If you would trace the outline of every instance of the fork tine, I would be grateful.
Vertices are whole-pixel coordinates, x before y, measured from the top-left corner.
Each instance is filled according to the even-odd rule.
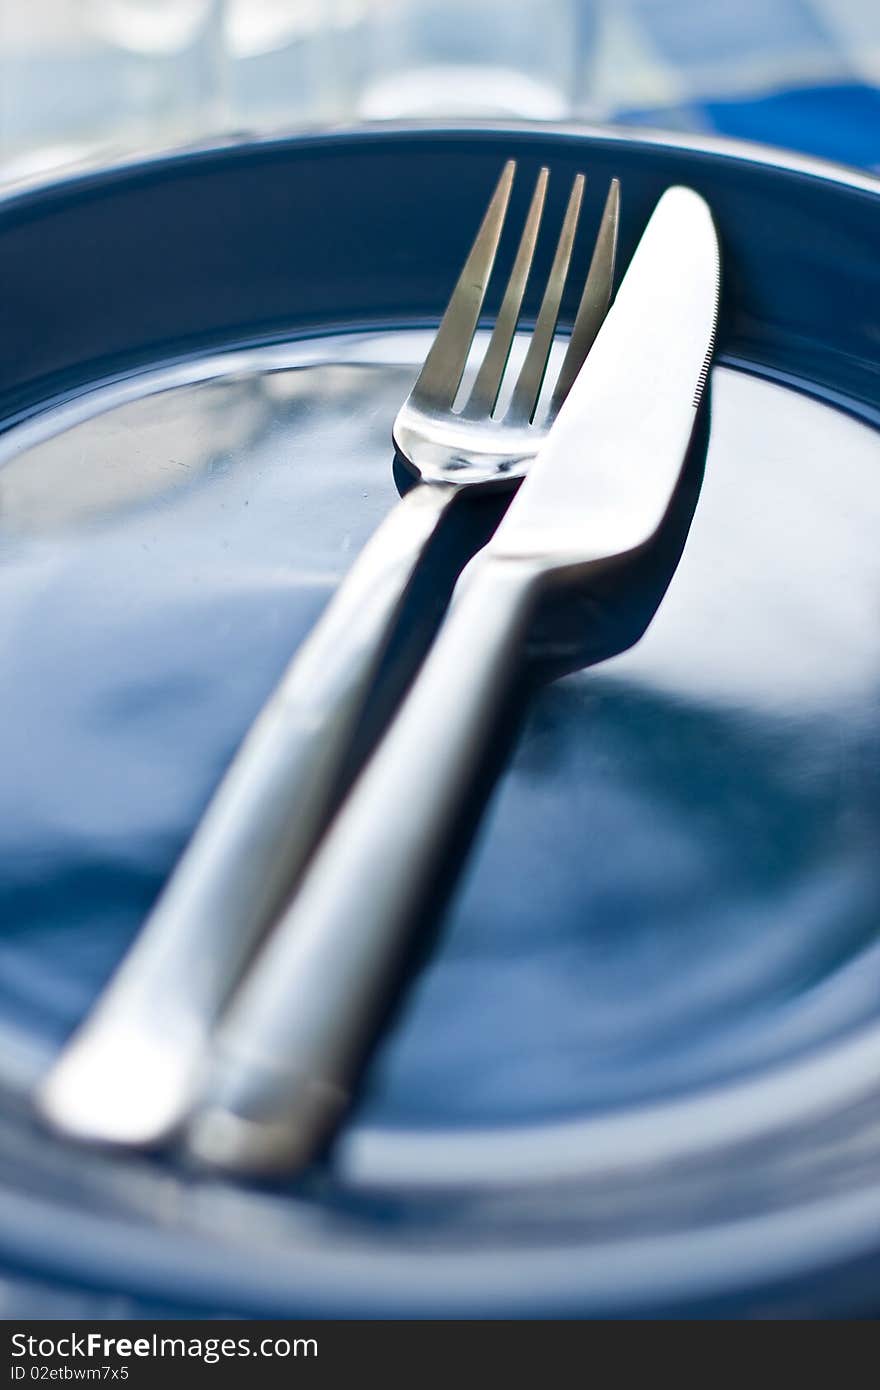
[[[420,403],[450,409],[460,383],[490,277],[505,218],[515,170],[515,161],[510,160],[505,165],[476,237],[449,301],[438,330],[413,389]]]
[[[593,343],[605,317],[610,302],[613,284],[619,223],[620,193],[619,179],[613,178],[610,185],[587,277],[568,346],[551,399],[548,416],[548,423],[554,418],[570,389]]]
[[[542,216],[549,174],[547,167],[542,167],[539,173],[514,263],[490,340],[467,403],[462,412],[465,417],[477,418],[491,414],[496,402],[520,313],[522,301],[531,267]]]
[[[577,226],[585,181],[584,174],[578,174],[574,180],[549,277],[528,351],[517,381],[505,419],[511,423],[528,424],[532,419],[540,393],[553,340],[562,294],[566,279]]]

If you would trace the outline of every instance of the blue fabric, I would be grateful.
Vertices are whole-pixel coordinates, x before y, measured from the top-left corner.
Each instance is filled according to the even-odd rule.
[[[654,107],[621,112],[619,119],[626,124],[660,126],[676,125],[776,146],[856,166],[880,171],[880,89],[861,85],[834,85],[777,92],[749,99],[720,99],[709,101],[691,113]]]
[[[721,101],[709,103],[706,110],[714,129],[727,135],[762,141],[851,164],[880,169],[880,90],[861,86],[836,86],[784,92],[749,101]]]
[[[777,146],[871,169],[880,169],[880,5],[877,0],[720,0],[616,0],[595,32],[594,76],[586,94],[597,97],[596,115],[622,122],[729,136]]]

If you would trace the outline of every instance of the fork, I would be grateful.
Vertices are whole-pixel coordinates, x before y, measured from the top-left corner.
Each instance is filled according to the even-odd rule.
[[[619,182],[611,182],[570,338],[546,411],[536,418],[574,245],[585,183],[582,173],[574,178],[538,316],[506,410],[498,404],[542,220],[550,173],[540,169],[499,311],[469,396],[461,410],[454,409],[498,249],[515,174],[515,161],[506,163],[417,380],[393,423],[393,440],[399,456],[418,479],[370,539],[249,732],[138,939],[96,1005],[41,1084],[36,1103],[46,1119],[63,1133],[95,1141],[148,1147],[175,1132],[191,1104],[211,1033],[248,960],[290,894],[331,815],[339,781],[366,700],[421,559],[444,514],[458,495],[516,484],[538,451],[599,330],[611,298],[619,216]]]

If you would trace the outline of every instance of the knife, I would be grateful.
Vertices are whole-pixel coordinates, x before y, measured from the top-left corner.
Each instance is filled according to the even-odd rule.
[[[691,443],[714,349],[720,290],[720,249],[709,208],[690,188],[673,187],[660,198],[589,356],[526,479],[492,539],[463,571],[434,647],[400,710],[328,831],[296,896],[235,997],[219,1033],[201,1101],[187,1129],[187,1148],[199,1161],[230,1170],[268,1173],[303,1166],[316,1155],[344,1114],[388,993],[457,824],[465,814],[483,752],[520,663],[547,608],[594,611],[572,602],[615,580],[622,561],[643,551],[663,528]]]

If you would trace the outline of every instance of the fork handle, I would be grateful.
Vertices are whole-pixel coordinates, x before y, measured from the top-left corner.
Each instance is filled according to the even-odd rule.
[[[95,1008],[44,1082],[38,1102],[45,1116],[60,1129],[92,1140],[147,1145],[166,1137],[185,1113],[209,1034],[252,951],[288,895],[329,816],[338,781],[365,700],[420,559],[456,489],[446,483],[413,486],[375,532],[290,665],[244,741],[143,930]]]
[[[323,840],[292,903],[244,981],[220,1029],[215,1066],[200,1110],[189,1130],[190,1149],[203,1161],[231,1169],[268,1172],[308,1163],[343,1112],[412,927],[479,771],[480,753],[494,725],[524,638],[541,577],[533,562],[479,557],[465,570],[439,636],[401,710]]]

